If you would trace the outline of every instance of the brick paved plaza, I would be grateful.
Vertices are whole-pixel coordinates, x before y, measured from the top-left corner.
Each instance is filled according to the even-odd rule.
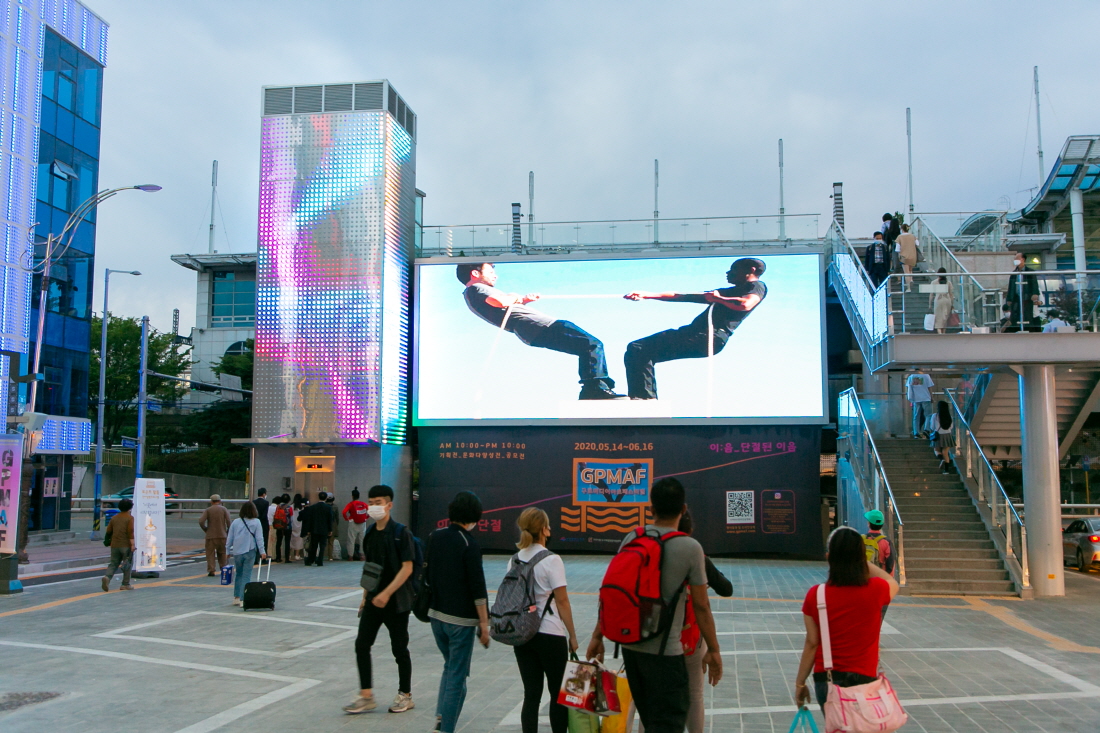
[[[0,598],[0,726],[3,733],[126,731],[186,733],[213,731],[337,730],[428,733],[431,729],[441,661],[427,625],[411,621],[415,710],[405,714],[344,715],[340,709],[357,687],[353,645],[356,623],[358,564],[336,562],[317,568],[276,565],[271,577],[280,585],[275,613],[243,613],[230,605],[231,592],[206,576],[202,563],[174,566],[157,581],[136,581],[136,592],[102,594],[95,579],[31,587],[22,595]],[[1065,599],[1032,601],[899,597],[888,613],[882,641],[884,666],[909,709],[911,731],[1100,731],[1100,627],[1095,623],[1100,574],[1068,573]],[[714,730],[787,732],[792,715],[791,680],[803,639],[799,602],[807,587],[824,578],[824,563],[769,560],[718,560],[719,567],[734,581],[736,598],[715,601],[727,676],[708,698]],[[463,733],[518,732],[521,686],[510,649],[494,644],[487,652],[477,647],[468,696],[459,729]],[[594,621],[597,589],[607,558],[578,556],[566,558],[579,635],[586,637]],[[396,671],[383,635],[375,648],[377,695],[386,703],[396,691]],[[486,557],[490,586],[500,581],[506,557]]]

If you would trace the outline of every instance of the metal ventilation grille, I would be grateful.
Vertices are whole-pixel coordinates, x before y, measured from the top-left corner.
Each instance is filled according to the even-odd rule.
[[[317,113],[322,111],[322,86],[312,86],[308,87],[295,87],[294,114],[309,113]]]
[[[367,83],[365,84],[355,84],[355,100],[354,108],[356,111],[367,110],[376,110],[383,109],[383,83]]]
[[[397,118],[397,95],[393,88],[389,86],[388,103],[388,109],[391,115]]]
[[[416,115],[409,110],[407,114],[407,120],[408,124],[404,127],[415,140],[416,136]]]
[[[353,85],[347,84],[345,85],[329,85],[324,87],[324,112],[337,111],[352,111],[352,95]]]
[[[275,115],[288,114],[292,113],[293,103],[293,88],[290,87],[286,88],[270,88],[265,90],[264,107],[264,115]]]
[[[1091,140],[1086,139],[1082,140],[1071,140],[1066,147],[1066,152],[1064,158],[1069,159],[1077,159],[1084,158],[1088,151]]]

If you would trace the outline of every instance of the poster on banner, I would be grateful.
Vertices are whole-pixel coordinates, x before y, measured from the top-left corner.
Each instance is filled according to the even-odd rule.
[[[134,504],[133,511],[135,540],[134,571],[162,571],[166,569],[166,514],[164,494],[165,484],[164,479],[147,479],[143,478],[136,481],[134,489]]]
[[[0,434],[0,554],[15,554],[19,511],[21,466],[23,447],[23,434]]]

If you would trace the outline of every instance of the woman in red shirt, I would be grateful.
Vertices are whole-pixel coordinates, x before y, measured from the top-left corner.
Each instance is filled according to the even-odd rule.
[[[846,687],[869,683],[877,679],[879,658],[879,638],[883,610],[898,592],[899,586],[892,576],[867,561],[861,534],[851,527],[843,526],[833,531],[828,540],[827,555],[829,570],[825,593],[833,663],[832,679],[835,685]],[[801,660],[795,681],[795,702],[801,707],[809,703],[809,691],[805,683],[812,667],[817,701],[823,708],[828,692],[827,676],[823,665],[816,596],[817,585],[808,591],[802,607],[807,634]]]

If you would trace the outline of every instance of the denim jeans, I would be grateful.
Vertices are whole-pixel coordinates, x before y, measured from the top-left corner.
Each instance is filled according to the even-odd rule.
[[[601,341],[569,321],[558,320],[542,331],[537,340],[529,345],[578,356],[578,370],[579,382],[587,387],[612,389],[615,381],[609,377],[605,357],[604,347]]]
[[[436,710],[436,715],[442,718],[440,733],[454,733],[465,699],[474,643],[478,630],[476,626],[460,626],[432,619],[431,626],[438,647],[444,658],[444,667],[441,678]]]
[[[234,598],[242,598],[245,585],[251,581],[252,571],[255,564],[257,555],[256,550],[251,550],[245,553],[233,556],[234,572]]]
[[[662,331],[629,343],[624,355],[629,397],[639,399],[657,399],[657,389],[655,375],[655,363],[684,359],[707,358],[710,350],[716,355],[722,351],[729,337],[728,332],[721,330],[715,331],[712,349],[708,349],[706,330],[700,332],[690,325],[681,328]]]
[[[912,402],[912,434],[915,438],[924,432],[924,424],[927,419],[932,413],[932,402],[928,401]]]

